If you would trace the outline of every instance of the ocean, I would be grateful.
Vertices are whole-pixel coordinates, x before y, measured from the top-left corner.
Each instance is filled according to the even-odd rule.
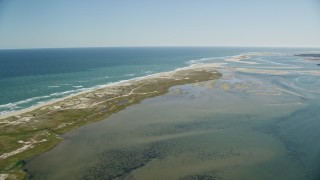
[[[79,92],[103,86],[104,85],[125,80],[148,75],[159,72],[170,71],[180,67],[188,66],[191,64],[209,60],[221,59],[243,53],[264,51],[271,52],[282,52],[311,51],[315,49],[296,49],[284,48],[280,49],[272,48],[247,48],[203,47],[132,47],[130,48],[75,48],[53,49],[34,49],[12,50],[0,50],[0,114],[12,111],[16,111],[52,100],[70,95]]]

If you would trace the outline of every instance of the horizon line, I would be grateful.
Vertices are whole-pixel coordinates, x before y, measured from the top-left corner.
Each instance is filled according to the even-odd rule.
[[[72,49],[91,48],[157,48],[176,47],[216,47],[235,48],[316,48],[316,49],[320,48],[320,46],[252,46],[232,45],[220,45],[222,46],[216,45],[152,45],[140,46],[136,46],[132,45],[134,46],[77,46],[71,47],[73,46],[63,47],[41,47],[21,48],[0,48],[0,50],[23,50],[42,49]]]

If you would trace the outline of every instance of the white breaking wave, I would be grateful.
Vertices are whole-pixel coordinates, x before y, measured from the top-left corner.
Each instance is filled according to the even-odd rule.
[[[125,74],[125,76],[131,76],[129,77],[136,75],[134,74]]]
[[[153,73],[153,71],[145,71],[142,73],[149,74]]]
[[[222,57],[213,57],[205,58],[190,60],[186,62],[187,64],[192,65],[197,64],[201,64],[205,62],[213,61],[224,60],[224,59],[234,57],[232,56],[224,56]]]
[[[0,108],[3,108],[16,109],[18,105],[20,105],[31,102],[37,100],[47,98],[51,97],[50,96],[50,95],[48,96],[42,96],[30,98],[23,100],[11,103],[5,104],[0,105]]]

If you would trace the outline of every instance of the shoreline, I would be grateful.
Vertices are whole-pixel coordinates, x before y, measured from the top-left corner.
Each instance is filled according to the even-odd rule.
[[[106,88],[119,85],[133,81],[143,80],[143,79],[160,77],[161,76],[165,74],[168,74],[183,70],[186,70],[196,68],[217,68],[224,64],[220,64],[218,63],[212,64],[206,64],[199,63],[195,64],[192,64],[188,66],[177,68],[174,70],[170,71],[160,72],[152,74],[134,78],[129,79],[125,80],[121,80],[119,81],[101,85],[97,85],[97,87],[92,87],[87,90],[68,95],[64,97],[59,98],[50,100],[49,101],[38,104],[22,109],[15,111],[11,111],[0,114],[0,121],[3,119],[13,116],[15,116],[35,110],[44,106],[52,105],[52,104],[60,102],[72,97],[92,92],[97,90]]]
[[[29,107],[14,111],[10,111],[2,113],[0,113],[0,120],[3,119],[7,118],[11,116],[15,116],[24,113],[32,111],[38,108],[40,108],[44,106],[53,104],[75,96],[101,89],[106,88],[110,86],[115,86],[119,84],[124,83],[131,81],[144,79],[147,78],[151,78],[155,76],[160,76],[165,73],[172,73],[180,70],[196,68],[205,67],[210,67],[219,68],[228,63],[229,62],[233,62],[247,64],[257,64],[256,62],[246,61],[249,59],[256,56],[265,56],[274,55],[277,53],[265,52],[259,52],[261,53],[253,52],[246,52],[248,53],[237,54],[239,55],[228,56],[222,57],[225,59],[225,63],[202,63],[201,60],[190,60],[195,62],[197,63],[192,63],[187,66],[177,68],[171,71],[165,71],[134,78],[123,80],[118,81],[100,85],[95,85],[97,86],[90,87],[85,90],[71,94],[68,95],[64,97],[49,100],[45,102],[38,104],[33,105]],[[207,58],[202,58],[205,59]]]
[[[103,87],[81,92],[39,105],[15,112],[0,119],[0,150],[0,175],[9,174],[9,178],[22,179],[26,174],[22,170],[24,164],[23,160],[37,155],[49,150],[63,140],[59,135],[87,124],[105,119],[111,115],[124,109],[145,99],[162,95],[168,92],[169,88],[174,86],[216,80],[222,77],[222,74],[215,69],[221,65],[217,64],[198,64],[186,67],[178,68],[173,71],[157,73],[145,76],[108,84]]]

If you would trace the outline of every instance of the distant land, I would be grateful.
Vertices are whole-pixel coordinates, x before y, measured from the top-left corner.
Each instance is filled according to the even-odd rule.
[[[318,61],[320,61],[320,54],[299,54],[295,56],[298,56],[310,58],[309,60]],[[320,63],[318,63],[317,66],[320,66]]]
[[[295,56],[309,57],[319,57],[320,59],[320,54],[299,54]]]

